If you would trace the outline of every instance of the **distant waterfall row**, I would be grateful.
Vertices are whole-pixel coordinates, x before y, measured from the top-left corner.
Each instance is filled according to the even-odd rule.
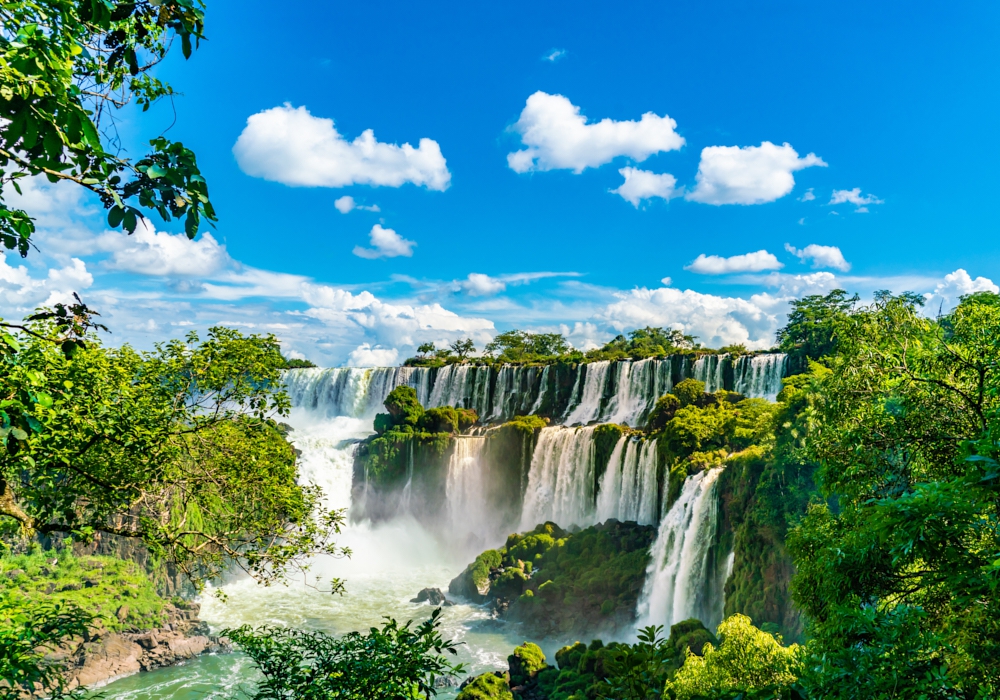
[[[530,413],[548,416],[557,424],[584,425],[595,422],[612,422],[634,426],[642,425],[658,398],[683,379],[694,378],[704,382],[709,393],[725,388],[750,397],[776,399],[786,368],[786,355],[777,353],[735,357],[727,355],[676,356],[636,361],[596,362],[567,365],[489,367],[485,365],[458,364],[435,368],[348,368],[288,370],[285,381],[293,404],[329,417],[344,416],[367,418],[380,411],[386,395],[398,385],[412,385],[425,408],[447,405],[475,409],[483,422],[499,422]]]

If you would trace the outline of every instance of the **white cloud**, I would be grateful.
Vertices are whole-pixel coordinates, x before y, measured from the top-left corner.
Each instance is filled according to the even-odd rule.
[[[451,176],[438,143],[428,138],[421,138],[416,149],[406,142],[402,146],[377,141],[371,128],[349,142],[336,130],[332,119],[313,117],[305,107],[294,108],[288,103],[250,116],[233,149],[239,166],[246,174],[292,186],[340,187],[355,184],[398,187],[408,182],[434,190],[445,190],[449,185]]]
[[[392,229],[387,229],[376,223],[369,234],[372,248],[365,248],[361,246],[355,246],[352,253],[359,257],[370,259],[386,257],[411,257],[413,253],[412,248],[417,244],[400,236]]]
[[[660,174],[631,167],[625,167],[618,171],[625,179],[624,183],[609,192],[617,194],[637,208],[642,200],[658,197],[668,201],[680,194],[676,188],[676,178],[670,174]]]
[[[113,253],[105,264],[111,269],[145,275],[168,277],[178,276],[207,277],[233,265],[233,261],[226,251],[224,246],[219,244],[211,234],[206,232],[193,241],[183,234],[171,234],[155,231],[149,221],[142,221],[131,236],[123,232],[108,232],[102,235],[97,243],[101,250]]]
[[[466,279],[460,283],[463,289],[473,296],[483,296],[495,294],[506,290],[506,283],[498,279],[482,273],[470,273]]]
[[[335,200],[334,204],[335,208],[343,214],[346,214],[355,209],[363,211],[380,212],[380,208],[376,205],[367,206],[358,204],[352,196],[346,195]]]
[[[790,244],[786,243],[784,248],[804,262],[811,261],[813,269],[824,268],[831,268],[846,272],[851,269],[850,263],[846,261],[839,247],[811,244],[802,249],[797,249]]]
[[[749,299],[725,297],[665,287],[655,289],[639,288],[616,294],[617,300],[609,304],[597,314],[596,318],[616,331],[620,332],[649,325],[675,328],[685,333],[697,336],[699,342],[712,347],[741,343],[752,349],[768,348],[773,344],[775,331],[780,327],[788,302],[766,294],[755,295]]]
[[[543,279],[561,277],[580,277],[582,273],[574,272],[554,272],[547,271],[541,272],[516,273],[493,276],[480,273],[470,273],[465,280],[455,282],[456,288],[464,291],[471,296],[490,296],[505,291],[508,286],[526,284]]]
[[[399,351],[395,348],[384,348],[380,346],[373,346],[369,343],[363,343],[352,351],[348,356],[347,365],[353,367],[383,367],[396,365],[399,355]]]
[[[992,280],[981,276],[973,279],[966,270],[960,268],[946,275],[942,282],[938,284],[933,292],[924,294],[926,300],[925,311],[930,315],[936,315],[940,309],[944,313],[951,311],[959,302],[961,296],[977,292],[987,292],[1000,293],[1000,286],[994,284]]]
[[[765,140],[760,146],[737,147],[715,146],[703,148],[696,178],[696,187],[685,196],[689,200],[713,205],[734,204],[757,204],[775,201],[791,192],[795,184],[793,172],[812,166],[827,166],[825,162],[813,153],[800,158],[795,150],[786,142],[781,147]]]
[[[589,167],[598,167],[623,154],[640,162],[657,152],[677,150],[684,144],[684,139],[675,132],[676,122],[668,116],[661,117],[651,112],[645,113],[639,121],[615,121],[606,118],[599,122],[588,124],[580,109],[562,95],[552,95],[539,91],[529,97],[519,119],[511,128],[520,135],[525,149],[507,154],[508,166],[518,173],[559,169],[569,169],[579,173]]]
[[[52,267],[47,270],[44,277],[33,276],[28,268],[22,264],[15,266],[10,265],[5,254],[0,251],[0,317],[7,313],[22,314],[42,305],[47,306],[57,303],[66,303],[71,301],[73,292],[81,293],[93,284],[94,279],[83,261],[77,258],[72,258],[63,267]]]
[[[684,269],[700,274],[716,275],[745,272],[756,272],[779,269],[783,266],[774,255],[762,249],[758,251],[745,254],[728,257],[701,254],[690,264]]]
[[[812,201],[816,199],[814,192],[814,188],[808,188],[806,192],[798,200],[804,202]]]
[[[798,220],[798,224],[801,225],[805,225],[805,217],[803,217]]]
[[[872,194],[862,195],[860,188],[854,188],[850,190],[834,190],[828,205],[834,205],[846,203],[851,203],[858,207],[859,214],[868,212],[867,205],[880,204],[885,202]]]
[[[562,49],[553,49],[548,52],[542,56],[542,60],[545,60],[551,62],[555,62],[565,57],[567,54],[566,50]]]

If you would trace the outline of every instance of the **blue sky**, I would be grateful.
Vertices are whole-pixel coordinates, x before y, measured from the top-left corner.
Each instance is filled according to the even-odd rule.
[[[106,231],[96,204],[63,188],[33,187],[25,203],[39,215],[41,256],[0,264],[1,313],[8,316],[77,290],[110,320],[113,341],[141,345],[220,322],[281,336],[289,351],[326,363],[388,363],[407,356],[418,342],[470,335],[482,343],[500,328],[562,330],[579,347],[600,343],[620,330],[648,324],[679,326],[712,346],[735,341],[766,348],[792,298],[840,286],[865,295],[882,288],[926,293],[934,310],[975,289],[994,289],[1000,275],[996,217],[1000,7],[993,3],[694,3],[434,3],[211,2],[207,9],[208,40],[189,62],[173,55],[159,71],[185,95],[144,115],[125,113],[119,130],[131,153],[176,121],[166,134],[195,148],[221,219],[217,229],[192,244],[173,235],[178,227],[162,224],[131,239]]]

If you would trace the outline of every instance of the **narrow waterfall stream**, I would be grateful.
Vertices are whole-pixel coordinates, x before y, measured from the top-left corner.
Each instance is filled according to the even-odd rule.
[[[709,628],[713,628],[722,620],[723,604],[721,595],[712,595],[721,589],[717,582],[711,580],[710,550],[715,537],[718,521],[718,503],[716,497],[716,484],[724,468],[717,468],[688,477],[677,500],[663,517],[652,550],[652,557],[638,608],[639,626],[662,625],[669,630],[670,625],[692,617],[700,618]]]

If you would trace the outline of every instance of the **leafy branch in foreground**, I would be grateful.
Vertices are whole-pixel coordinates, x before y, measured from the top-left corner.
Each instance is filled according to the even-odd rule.
[[[45,603],[37,603],[27,606],[10,596],[4,594],[0,599],[0,700],[22,700],[26,697],[43,696],[54,699],[82,697],[82,691],[67,689],[60,666],[44,661],[45,653],[58,646],[65,638],[85,635],[93,618],[76,606]]]
[[[347,698],[359,700],[410,700],[433,697],[436,693],[435,681],[439,678],[453,677],[464,672],[462,665],[452,664],[443,654],[456,654],[456,643],[442,639],[439,631],[441,608],[434,610],[430,618],[413,628],[410,621],[401,625],[389,617],[381,628],[372,627],[366,635],[355,631],[341,637],[316,632],[263,626],[255,629],[247,626],[221,633],[236,643],[256,664],[263,678],[248,696],[254,700],[325,700],[329,698]]]
[[[204,37],[204,4],[198,0],[4,0],[0,9],[0,243],[27,256],[36,225],[27,212],[6,205],[2,188],[8,183],[20,194],[20,178],[43,175],[51,182],[67,181],[96,193],[108,212],[108,224],[133,233],[142,214],[138,207],[155,210],[164,221],[184,218],[186,234],[193,239],[204,220],[217,220],[193,151],[161,136],[150,141],[151,152],[134,162],[121,156],[114,120],[115,113],[135,101],[145,111],[158,100],[176,94],[171,86],[150,74],[150,70],[165,58],[175,37],[180,39],[185,58]]]

